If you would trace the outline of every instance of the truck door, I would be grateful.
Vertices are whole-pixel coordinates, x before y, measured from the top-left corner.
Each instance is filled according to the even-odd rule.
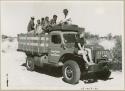
[[[59,59],[60,58],[62,49],[61,48],[61,35],[56,33],[52,34],[51,34],[50,38],[51,36],[50,40],[49,51],[48,57],[49,55],[49,62],[56,63],[58,63]]]

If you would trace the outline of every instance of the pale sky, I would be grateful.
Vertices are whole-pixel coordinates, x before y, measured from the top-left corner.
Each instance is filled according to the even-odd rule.
[[[63,9],[67,8],[69,11],[69,16],[71,17],[72,21],[73,24],[77,24],[81,27],[84,27],[86,30],[86,32],[89,32],[93,34],[98,34],[101,36],[103,36],[109,33],[111,33],[114,35],[118,34],[119,35],[123,33],[123,20],[124,22],[123,15],[123,1],[35,1],[37,2],[29,1],[1,1],[1,33],[4,34],[11,36],[15,36],[20,33],[26,33],[27,31],[27,26],[31,16],[33,16],[35,17],[35,21],[40,18],[42,17],[49,16],[50,18],[51,19],[54,13],[55,14],[58,16],[58,21],[59,21],[64,17],[63,13]]]

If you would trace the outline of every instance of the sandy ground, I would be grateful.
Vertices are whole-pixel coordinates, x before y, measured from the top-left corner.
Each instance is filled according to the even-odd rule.
[[[28,71],[27,70],[24,63],[25,63],[26,56],[24,53],[16,51],[17,47],[17,42],[16,40],[12,41],[11,42],[7,39],[2,42],[1,58],[2,56],[1,65],[1,85],[2,89],[38,89],[58,89],[62,89],[79,90],[122,90],[124,89],[124,85],[123,73],[121,72],[112,72],[111,76],[110,77],[111,79],[106,81],[100,80],[96,81],[98,82],[91,83],[87,83],[85,84],[81,79],[78,84],[74,85],[73,85],[66,83],[62,80],[63,78],[60,72],[58,71],[61,71],[56,69],[58,68],[49,68],[48,66],[46,70],[46,68],[42,69],[38,69],[38,70],[32,72]],[[7,73],[8,75],[8,88],[7,85]]]

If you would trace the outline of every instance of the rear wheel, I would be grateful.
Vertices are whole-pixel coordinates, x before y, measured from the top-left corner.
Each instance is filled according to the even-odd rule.
[[[34,60],[33,62],[33,57],[28,56],[26,60],[26,66],[27,70],[32,71],[35,69]]]
[[[63,72],[64,81],[66,81],[66,82],[71,84],[75,84],[79,82],[81,73],[80,70],[79,65],[74,61],[70,60],[65,62],[62,70]]]

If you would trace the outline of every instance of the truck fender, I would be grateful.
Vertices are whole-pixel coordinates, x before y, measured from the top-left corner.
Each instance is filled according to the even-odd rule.
[[[80,68],[81,69],[85,68],[85,61],[82,59],[83,58],[78,55],[71,53],[67,53],[61,56],[59,62],[65,63],[66,61],[71,60],[76,61],[78,64]]]

